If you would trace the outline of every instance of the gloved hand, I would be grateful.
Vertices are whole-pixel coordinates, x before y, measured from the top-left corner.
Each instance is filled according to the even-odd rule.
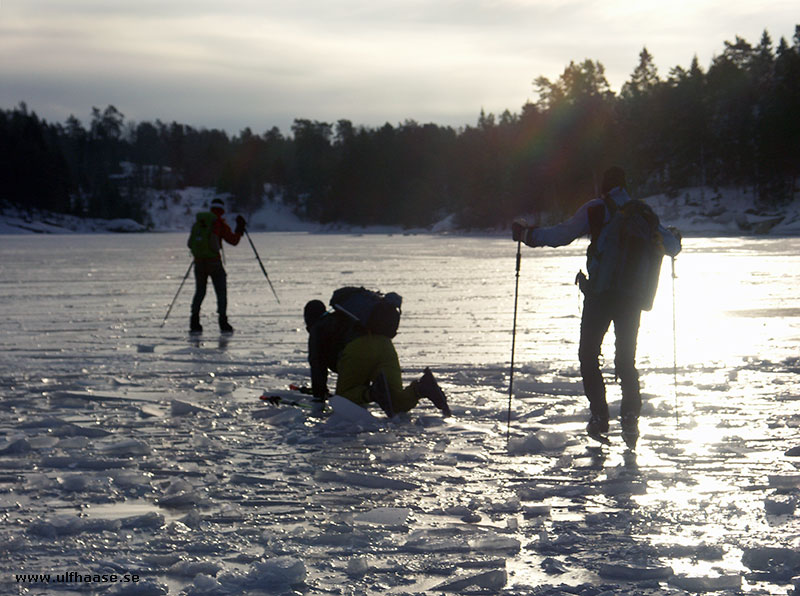
[[[521,241],[524,242],[528,231],[534,228],[528,225],[527,221],[521,218],[519,218],[513,221],[511,228],[512,230],[512,237],[514,241],[519,242]]]
[[[246,220],[239,214],[236,218],[236,223],[235,234],[240,236],[244,233],[246,226]]]

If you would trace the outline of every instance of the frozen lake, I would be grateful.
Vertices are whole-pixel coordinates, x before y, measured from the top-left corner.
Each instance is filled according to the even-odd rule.
[[[42,582],[17,583],[14,574],[131,572],[140,575],[139,593],[201,594],[262,593],[353,594],[443,592],[561,594],[562,583],[587,596],[599,584],[620,593],[658,594],[693,586],[690,580],[728,589],[785,594],[793,575],[800,575],[800,531],[794,511],[800,484],[799,458],[789,449],[800,446],[800,307],[797,303],[800,239],[689,238],[676,262],[675,293],[667,258],[654,310],[643,315],[637,359],[645,402],[638,453],[625,452],[612,424],[613,447],[600,449],[582,437],[588,410],[576,364],[581,298],[572,281],[584,262],[585,243],[562,249],[523,249],[510,446],[506,434],[516,244],[488,236],[251,234],[281,301],[278,305],[246,240],[226,251],[231,339],[216,332],[214,294],[210,287],[203,308],[204,337],[191,341],[186,332],[194,279],[190,275],[164,327],[161,322],[190,262],[184,234],[122,235],[0,236],[0,555],[3,593],[48,593]],[[264,406],[261,393],[284,393],[289,383],[308,383],[302,305],[344,285],[362,285],[403,295],[403,319],[395,343],[408,382],[430,365],[449,397],[454,417],[443,421],[427,402],[407,417],[362,429],[307,417],[301,408]],[[619,389],[613,383],[613,332],[604,347],[610,404],[618,407]],[[81,590],[110,588],[96,583]]]

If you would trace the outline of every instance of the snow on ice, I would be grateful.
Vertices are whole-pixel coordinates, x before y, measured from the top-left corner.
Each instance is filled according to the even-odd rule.
[[[523,253],[511,420],[507,412],[515,246],[507,238],[456,235],[251,232],[282,301],[276,303],[248,245],[226,251],[232,338],[213,331],[215,298],[210,291],[203,308],[206,334],[188,337],[188,283],[164,327],[161,323],[188,264],[183,220],[174,219],[176,234],[16,234],[1,236],[0,331],[0,593],[51,594],[55,588],[38,574],[136,575],[137,583],[61,583],[58,593],[159,594],[580,594],[787,593],[800,583],[800,550],[796,506],[800,493],[800,391],[797,346],[800,328],[794,273],[800,269],[800,240],[790,237],[690,237],[676,263],[675,315],[677,335],[673,336],[673,282],[667,265],[654,310],[643,316],[638,355],[645,403],[637,452],[626,451],[613,421],[610,448],[594,444],[582,434],[588,414],[576,359],[581,300],[569,280],[583,264],[585,245]],[[308,382],[302,305],[345,284],[363,284],[404,295],[404,314],[396,344],[407,382],[431,366],[448,395],[454,416],[444,420],[430,402],[389,421],[377,409],[355,421],[344,409],[313,410],[288,384]],[[619,389],[614,383],[612,333],[603,349],[612,412],[618,413]],[[279,394],[279,406],[258,398]]]

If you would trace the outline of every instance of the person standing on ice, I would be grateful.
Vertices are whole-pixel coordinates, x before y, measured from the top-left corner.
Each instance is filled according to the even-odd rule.
[[[377,403],[390,418],[397,412],[407,412],[414,408],[422,397],[430,399],[446,418],[451,415],[447,399],[428,367],[420,379],[403,388],[399,360],[391,338],[386,335],[366,329],[338,310],[328,311],[321,300],[311,300],[304,306],[304,320],[308,334],[308,360],[310,365],[312,382],[312,392],[316,400],[323,400],[330,396],[327,384],[328,371],[337,372],[337,379],[335,393],[365,408],[371,403]]]
[[[600,196],[582,205],[570,219],[552,227],[531,227],[523,220],[516,220],[512,225],[512,239],[532,247],[557,247],[567,245],[579,237],[590,236],[591,243],[587,251],[588,280],[581,271],[576,279],[584,295],[579,348],[579,362],[585,393],[589,401],[591,413],[586,432],[595,439],[605,442],[609,427],[609,411],[606,399],[606,390],[599,364],[602,342],[613,320],[615,335],[615,371],[621,383],[622,395],[620,418],[623,440],[633,450],[639,437],[638,424],[641,407],[639,376],[635,366],[635,356],[641,312],[652,307],[663,255],[675,256],[681,251],[681,234],[674,228],[665,229],[650,208],[641,201],[633,201],[628,194],[624,171],[615,165],[604,172]],[[634,219],[641,224],[638,244],[628,226]]]
[[[236,219],[236,228],[233,232],[222,216],[225,212],[223,199],[216,198],[211,201],[210,211],[197,213],[187,244],[194,258],[194,270],[196,286],[191,306],[190,333],[202,333],[203,328],[200,322],[200,312],[207,288],[207,281],[210,276],[217,298],[218,321],[221,332],[230,334],[234,331],[227,318],[227,289],[226,274],[222,260],[222,241],[237,246],[245,230],[246,220],[239,214]]]

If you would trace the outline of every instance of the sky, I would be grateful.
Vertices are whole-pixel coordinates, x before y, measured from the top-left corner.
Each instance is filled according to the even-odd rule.
[[[458,128],[475,124],[480,113],[520,112],[523,104],[536,99],[533,81],[541,75],[555,81],[571,61],[595,60],[604,65],[611,88],[618,92],[637,64],[641,50],[646,46],[664,78],[674,66],[688,67],[695,55],[704,69],[737,35],[756,45],[766,29],[776,45],[782,36],[791,42],[800,14],[796,0],[591,0],[51,0],[0,0],[0,109],[9,110],[22,103],[50,122],[63,122],[72,114],[88,126],[92,107],[116,106],[128,122],[174,121],[200,128],[217,128],[235,134],[247,127],[259,134],[276,126],[287,135],[295,117],[333,123],[343,118],[369,128],[411,120]]]

